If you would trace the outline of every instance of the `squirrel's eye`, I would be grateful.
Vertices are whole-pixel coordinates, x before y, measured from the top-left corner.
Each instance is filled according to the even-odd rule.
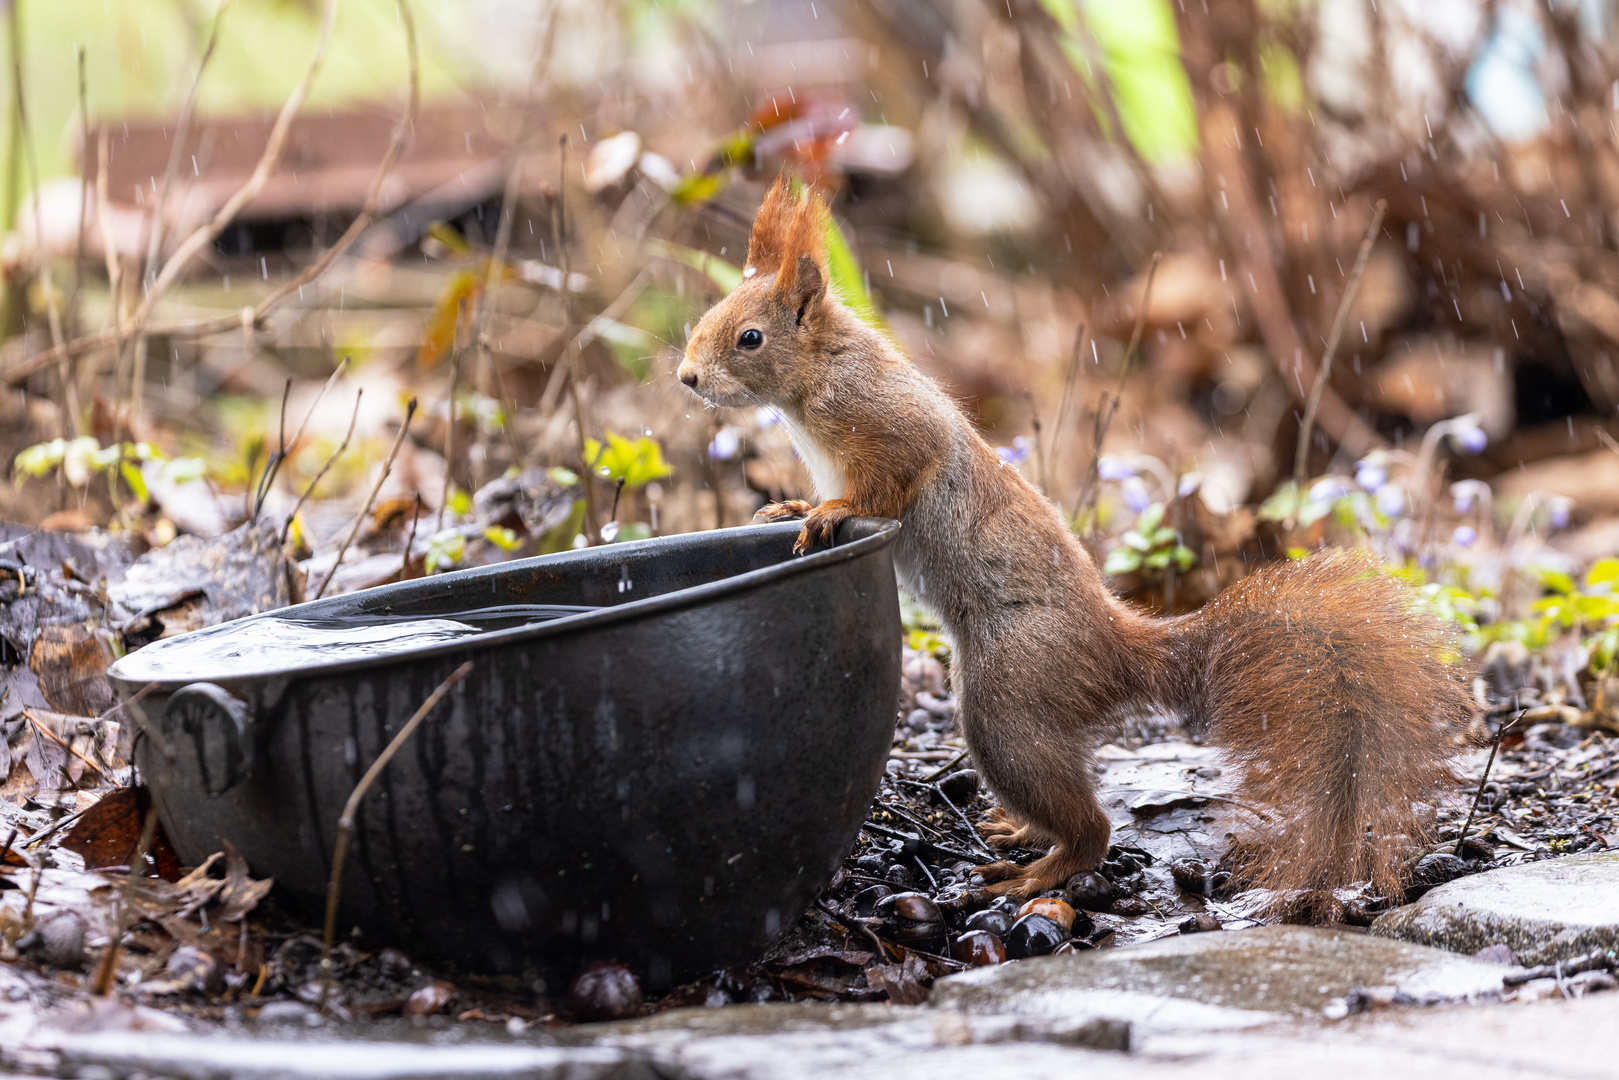
[[[748,329],[741,334],[737,345],[742,349],[753,350],[758,349],[763,343],[764,337],[758,329]]]

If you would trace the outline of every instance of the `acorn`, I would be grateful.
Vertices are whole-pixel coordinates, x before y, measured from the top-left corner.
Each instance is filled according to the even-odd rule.
[[[983,930],[970,930],[958,937],[952,945],[951,954],[954,959],[972,966],[992,966],[1005,962],[1007,958],[1006,949],[999,935]]]

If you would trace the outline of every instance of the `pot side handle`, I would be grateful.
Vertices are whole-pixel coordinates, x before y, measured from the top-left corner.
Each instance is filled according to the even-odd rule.
[[[254,762],[253,715],[247,704],[218,685],[207,681],[185,685],[171,696],[167,710],[170,733],[176,737],[183,732],[189,739],[196,756],[199,778],[210,795],[222,794],[252,774]]]

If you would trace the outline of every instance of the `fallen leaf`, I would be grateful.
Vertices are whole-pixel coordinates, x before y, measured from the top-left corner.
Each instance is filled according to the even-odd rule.
[[[129,865],[135,853],[150,801],[143,788],[117,788],[104,796],[83,814],[62,842],[63,847],[82,856],[88,869]],[[150,846],[150,853],[160,877],[169,882],[179,881],[182,866],[159,825]]]

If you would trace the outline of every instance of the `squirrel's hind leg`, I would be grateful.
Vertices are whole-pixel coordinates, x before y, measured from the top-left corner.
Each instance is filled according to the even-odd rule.
[[[1044,848],[1055,842],[1052,836],[1000,807],[993,807],[988,812],[987,819],[977,826],[979,832],[990,846],[1002,851],[1018,848]]]

